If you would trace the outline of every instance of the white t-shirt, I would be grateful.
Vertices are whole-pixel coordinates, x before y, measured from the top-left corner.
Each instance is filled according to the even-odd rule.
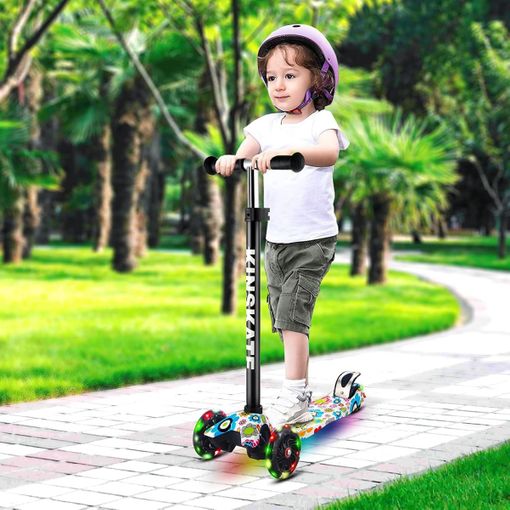
[[[338,234],[338,228],[334,210],[333,166],[325,167],[316,167],[305,165],[302,171],[297,173],[290,170],[268,170],[264,175],[264,207],[270,209],[266,240],[276,243],[290,243],[323,238]],[[250,134],[259,143],[261,150],[318,145],[318,138],[325,130],[332,129],[337,131],[340,149],[345,150],[350,143],[341,131],[332,113],[325,109],[313,113],[301,122],[293,124],[281,124],[285,113],[273,113],[258,118],[244,128],[244,135]]]

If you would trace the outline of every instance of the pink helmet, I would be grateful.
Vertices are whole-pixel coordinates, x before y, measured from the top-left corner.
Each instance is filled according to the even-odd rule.
[[[262,43],[258,51],[258,58],[264,57],[272,48],[282,43],[295,43],[305,45],[314,51],[322,65],[321,72],[324,77],[329,69],[333,70],[332,71],[334,82],[331,87],[324,87],[318,92],[325,96],[328,105],[332,103],[338,81],[338,61],[333,48],[324,35],[318,30],[312,26],[300,24],[282,26],[270,34]],[[314,98],[313,92],[310,88],[306,94],[303,102],[295,110],[300,110]],[[259,66],[259,74],[267,87],[266,76]]]

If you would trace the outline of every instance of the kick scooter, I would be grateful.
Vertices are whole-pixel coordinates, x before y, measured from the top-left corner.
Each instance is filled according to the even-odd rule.
[[[235,171],[245,170],[247,174],[247,207],[245,211],[246,231],[246,404],[243,410],[227,415],[222,411],[207,410],[198,420],[193,430],[193,444],[196,452],[202,459],[212,459],[223,451],[231,452],[237,446],[244,447],[249,457],[255,459],[265,459],[270,474],[276,479],[287,479],[294,471],[298,463],[301,447],[301,440],[311,436],[329,424],[359,410],[366,396],[362,386],[355,382],[360,374],[356,372],[344,372],[339,375],[332,392],[312,402],[308,408],[314,418],[306,423],[287,424],[277,429],[271,425],[260,404],[260,268],[261,222],[269,220],[269,209],[259,207],[258,175],[252,167],[250,159],[241,159],[236,161]],[[270,171],[281,170],[300,172],[304,166],[304,158],[299,152],[290,156],[276,156],[270,162]],[[208,157],[204,162],[204,170],[211,175],[217,175],[215,168],[216,158]]]

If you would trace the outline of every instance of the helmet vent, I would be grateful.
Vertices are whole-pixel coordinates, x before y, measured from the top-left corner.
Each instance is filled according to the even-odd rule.
[[[296,24],[294,25],[291,26],[293,27],[299,27],[302,25]]]

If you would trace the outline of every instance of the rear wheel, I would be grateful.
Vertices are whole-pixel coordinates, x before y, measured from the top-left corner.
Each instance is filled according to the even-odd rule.
[[[204,435],[205,431],[210,427],[224,419],[227,415],[222,411],[218,411],[208,410],[200,417],[195,426],[193,433],[193,445],[196,452],[203,459],[208,460],[218,455],[221,451],[221,449],[216,448],[211,442],[209,438]]]
[[[289,425],[285,425],[282,429],[273,432],[269,438],[269,442],[266,448],[266,466],[271,476],[277,479],[285,479],[291,476],[297,466],[299,459],[301,447],[301,440],[298,434],[292,431]]]

